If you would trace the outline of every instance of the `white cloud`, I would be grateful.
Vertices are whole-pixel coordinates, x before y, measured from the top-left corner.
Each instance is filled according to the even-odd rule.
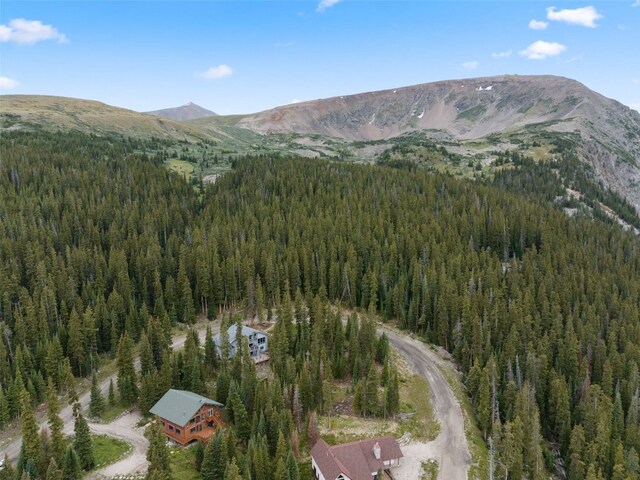
[[[210,68],[204,72],[197,75],[198,76],[205,79],[220,79],[229,76],[233,74],[233,69],[227,65],[222,64],[215,67]]]
[[[337,4],[341,2],[343,0],[321,0],[317,7],[317,11],[321,13]]]
[[[592,6],[584,7],[573,9],[556,10],[556,7],[551,7],[547,8],[547,19],[555,21],[559,21],[575,25],[578,25],[591,28],[596,28],[597,26],[595,22],[604,17]]]
[[[302,101],[296,98],[295,98],[293,99],[288,103],[290,104],[294,104],[299,103]]]
[[[630,6],[635,7],[640,7],[640,0],[635,0],[635,2]]]
[[[636,111],[640,112],[640,103],[634,103],[636,104],[632,104],[629,106],[633,109],[638,110]]]
[[[1,76],[0,77],[0,89],[4,90],[6,89],[7,90],[12,89],[18,86],[19,86],[19,82],[13,79],[7,77]]]
[[[46,25],[37,20],[28,20],[21,18],[9,20],[8,25],[0,24],[0,42],[12,42],[18,44],[29,45],[40,41],[49,40],[54,40],[60,43],[65,43],[68,41],[65,35],[59,32],[51,25]]]
[[[491,54],[493,58],[507,58],[511,56],[512,54],[512,50],[506,50],[508,51],[499,52],[495,52]]]
[[[463,68],[467,69],[468,70],[475,70],[479,66],[479,62],[474,60],[475,61],[469,61],[462,64]]]
[[[542,60],[552,56],[556,56],[564,52],[567,48],[566,46],[556,42],[536,41],[528,46],[527,48],[519,52],[520,55],[535,60]]]
[[[529,23],[529,28],[535,30],[544,30],[549,26],[548,22],[536,20],[537,19],[532,19]]]
[[[640,84],[640,79],[636,78],[634,78],[633,80],[632,78],[632,83],[636,84]]]

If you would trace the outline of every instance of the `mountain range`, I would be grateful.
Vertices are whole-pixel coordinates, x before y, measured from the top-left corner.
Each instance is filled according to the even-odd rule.
[[[432,159],[434,150],[425,151],[424,145],[433,145],[450,158],[461,159],[489,168],[501,152],[517,150],[538,160],[553,161],[559,143],[571,143],[584,167],[603,187],[618,192],[640,212],[640,113],[595,92],[575,80],[554,76],[505,76],[451,80],[292,104],[249,115],[221,116],[194,104],[142,114],[91,101],[41,96],[0,96],[0,120],[2,129],[39,128],[53,129],[70,128],[99,134],[112,133],[142,137],[159,137],[191,142],[209,141],[221,154],[278,153],[368,161],[399,151],[407,158]]]

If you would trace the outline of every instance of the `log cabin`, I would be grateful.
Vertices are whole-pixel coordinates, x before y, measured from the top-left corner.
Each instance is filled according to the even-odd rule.
[[[201,440],[206,442],[219,430],[224,428],[224,423],[220,416],[220,411],[223,405],[218,402],[188,391],[171,389],[149,410],[152,414],[156,415],[163,426],[164,432],[169,439],[183,446]]]

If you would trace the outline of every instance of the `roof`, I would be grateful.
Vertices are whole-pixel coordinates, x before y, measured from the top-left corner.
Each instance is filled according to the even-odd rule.
[[[353,480],[370,480],[372,473],[385,469],[384,461],[402,458],[403,454],[396,439],[390,436],[386,436],[338,445],[330,446],[321,438],[314,446],[310,454],[327,480],[335,480],[341,473]],[[375,443],[380,445],[381,457],[378,461],[375,457],[373,451]]]
[[[247,337],[255,333],[265,336],[267,335],[265,332],[251,328],[247,326],[243,325],[242,328],[242,336]],[[229,327],[227,331],[229,344],[233,344],[236,339],[237,326],[234,324]],[[221,337],[220,333],[213,336],[213,341],[216,346],[220,347]]]
[[[203,405],[214,405],[222,408],[223,404],[197,394],[188,391],[169,389],[164,395],[150,410],[151,413],[177,425],[184,427]]]

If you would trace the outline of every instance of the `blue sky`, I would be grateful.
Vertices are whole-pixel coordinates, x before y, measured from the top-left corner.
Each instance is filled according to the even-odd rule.
[[[640,0],[596,2],[514,1],[369,1],[345,0],[228,2],[214,1],[115,1],[3,1],[0,10],[0,87],[2,94],[47,94],[92,99],[140,111],[176,106],[191,101],[222,114],[253,112],[288,103],[447,79],[504,74],[554,74],[575,78],[595,90],[640,110]]]

